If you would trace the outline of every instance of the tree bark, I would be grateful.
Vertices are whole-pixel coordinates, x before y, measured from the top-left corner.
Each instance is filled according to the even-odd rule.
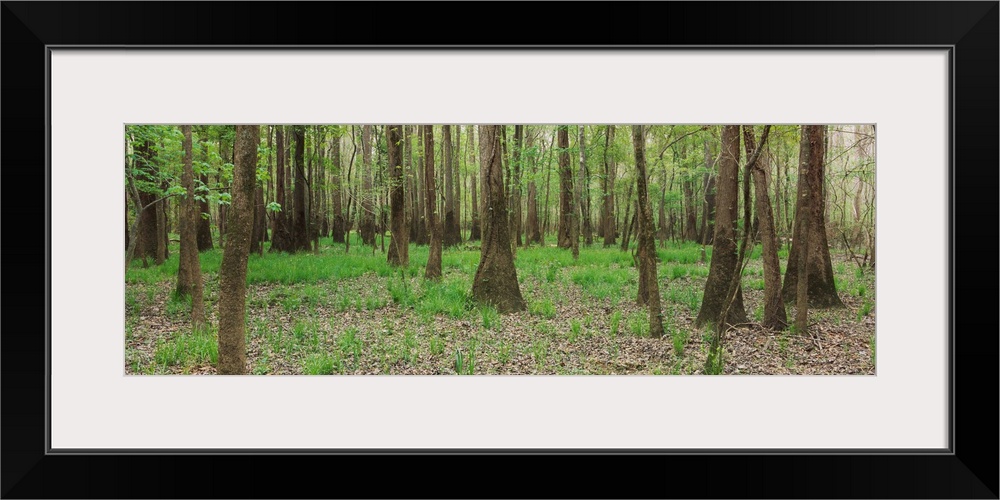
[[[374,245],[375,224],[373,202],[372,175],[372,156],[371,154],[372,142],[371,136],[372,132],[371,125],[362,125],[362,167],[361,171],[362,183],[360,219],[359,230],[362,242],[367,245]]]
[[[648,308],[651,338],[660,338],[663,334],[662,316],[657,275],[657,258],[655,248],[654,231],[651,208],[649,204],[645,160],[645,142],[642,125],[633,125],[632,132],[635,160],[636,164],[638,229],[639,288],[637,303]]]
[[[580,124],[578,141],[579,151],[579,185],[577,189],[580,208],[579,209],[579,214],[582,221],[581,226],[582,235],[585,243],[588,246],[593,244],[593,232],[590,219],[589,184],[589,173],[586,162],[586,149],[585,126]]]
[[[696,326],[723,321],[730,325],[748,322],[743,301],[741,285],[737,285],[736,294],[725,319],[719,317],[727,299],[726,295],[729,284],[735,273],[739,273],[737,258],[737,250],[734,227],[737,216],[738,180],[738,166],[740,135],[739,125],[728,125],[723,127],[722,136],[722,154],[719,160],[717,207],[716,220],[713,238],[714,242],[709,274],[705,287],[701,308],[695,322]]]
[[[442,228],[440,223],[437,219],[437,207],[435,189],[436,182],[434,172],[434,148],[433,125],[422,125],[422,133],[424,140],[425,190],[426,197],[425,202],[427,228],[430,238],[430,249],[425,271],[425,279],[440,279],[442,275]]]
[[[491,305],[501,313],[507,313],[525,310],[526,304],[520,291],[513,259],[509,229],[509,220],[506,214],[508,205],[505,198],[499,124],[479,126],[481,168],[484,173],[483,195],[485,207],[483,220],[481,252],[481,257],[473,282],[472,297],[479,302]]]
[[[219,272],[220,288],[219,301],[218,374],[244,374],[246,366],[245,329],[245,303],[247,266],[253,218],[252,209],[255,180],[257,148],[259,143],[259,126],[238,125],[236,129],[235,150],[231,207],[228,223],[229,233]]]
[[[391,210],[391,238],[387,258],[390,264],[401,267],[409,266],[408,247],[408,233],[406,227],[404,204],[405,196],[401,145],[402,139],[402,125],[388,125],[386,132],[391,192],[390,196]]]
[[[304,157],[305,149],[305,125],[294,125],[293,130],[295,144],[294,161],[295,178],[293,195],[294,199],[294,207],[292,229],[292,240],[293,244],[292,251],[297,252],[309,249],[310,241],[308,234],[306,191],[308,187],[306,176]]]
[[[608,125],[606,129],[605,139],[604,160],[604,174],[602,183],[603,193],[603,205],[602,232],[604,240],[604,247],[608,247],[615,244],[617,230],[615,222],[615,182],[617,174],[617,167],[613,151],[615,134],[615,125]]]
[[[704,204],[702,214],[702,229],[700,237],[701,244],[706,245],[712,244],[714,233],[714,224],[716,199],[715,194],[716,189],[715,182],[715,177],[712,173],[714,170],[714,159],[707,141],[704,143],[705,157],[705,163],[707,171],[704,177]]]
[[[287,189],[288,185],[286,162],[284,134],[284,126],[276,126],[276,149],[277,153],[276,162],[276,199],[282,210],[274,214],[274,227],[270,251],[294,252],[294,245],[292,235],[289,225],[289,215],[291,208],[290,200]]]
[[[332,238],[334,242],[341,243],[345,241],[344,237],[346,224],[343,209],[341,150],[341,134],[338,132],[332,142],[331,161],[331,192],[332,222],[331,226]]]
[[[682,181],[682,185],[685,204],[685,211],[686,215],[684,231],[686,241],[698,241],[696,228],[697,218],[697,211],[694,197],[693,182],[685,176]]]
[[[513,177],[511,181],[510,200],[509,199],[510,209],[510,228],[511,244],[515,247],[522,245],[521,232],[522,221],[521,202],[521,190],[520,185],[523,159],[524,129],[524,125],[515,125],[513,159],[512,163]]]
[[[460,236],[456,218],[455,217],[455,209],[453,159],[453,148],[450,125],[443,125],[442,145],[444,188],[444,226],[443,245],[450,247],[460,243]]]
[[[761,323],[766,329],[783,330],[787,325],[787,317],[781,294],[781,276],[774,217],[768,188],[770,172],[770,166],[766,155],[760,155],[752,169],[756,206],[761,238],[765,288],[764,311]],[[751,126],[743,126],[743,134],[745,151],[748,159],[757,148]]]
[[[480,175],[481,167],[473,170],[470,174],[471,180],[471,215],[470,232],[469,241],[476,241],[481,239],[481,222],[482,208],[477,193],[477,180]],[[475,152],[476,148],[472,147],[474,143],[475,127],[470,127],[469,138],[469,165],[476,165]]]
[[[821,308],[840,308],[845,306],[837,293],[825,225],[824,208],[825,204],[823,191],[824,185],[825,125],[808,125],[802,127],[802,140],[800,141],[799,190],[808,189],[808,196],[804,197],[800,194],[797,198],[793,239],[781,295],[787,303],[795,299],[797,294],[798,268],[798,259],[792,259],[791,255],[798,255],[804,240],[809,242],[807,268],[808,276],[808,301],[810,307]],[[806,226],[809,233],[802,233],[798,218],[811,217]]]
[[[204,325],[205,318],[203,296],[203,287],[197,243],[197,227],[198,211],[197,202],[194,198],[192,127],[184,124],[181,128],[183,136],[183,146],[184,156],[181,183],[186,192],[181,205],[179,221],[180,240],[180,251],[176,294],[183,296],[188,295],[192,297],[191,323],[196,328]]]
[[[561,180],[560,200],[559,248],[571,248],[575,259],[578,255],[577,231],[575,227],[575,209],[573,201],[574,196],[573,175],[570,165],[568,126],[564,125],[558,127],[559,164],[560,182]]]

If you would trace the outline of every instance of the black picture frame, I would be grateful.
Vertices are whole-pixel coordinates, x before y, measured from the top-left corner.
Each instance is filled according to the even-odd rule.
[[[6,293],[7,328],[2,338],[2,494],[4,498],[55,497],[367,497],[473,497],[653,497],[998,498],[997,318],[992,309],[998,296],[993,280],[980,277],[995,274],[992,243],[997,241],[994,222],[998,198],[998,59],[1000,4],[993,2],[755,2],[554,4],[558,19],[542,14],[536,4],[322,4],[310,2],[2,2],[3,148],[0,154],[8,178],[5,203],[8,243],[3,252],[18,269],[45,269],[44,280],[14,278]],[[448,452],[328,454],[176,453],[50,454],[47,445],[47,353],[51,240],[49,235],[47,61],[51,47],[247,47],[410,46],[512,46],[562,46],[571,40],[578,47],[814,47],[867,48],[948,47],[950,52],[952,149],[950,235],[952,332],[951,445],[947,453],[725,453],[643,454],[621,450],[615,453]],[[372,475],[386,480],[373,484],[361,479]]]

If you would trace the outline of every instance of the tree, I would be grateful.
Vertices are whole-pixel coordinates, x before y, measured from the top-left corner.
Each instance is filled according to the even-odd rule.
[[[608,125],[606,128],[605,138],[604,159],[604,173],[602,181],[603,198],[602,217],[602,226],[601,230],[604,238],[604,246],[608,247],[615,244],[616,234],[617,229],[615,226],[615,199],[614,195],[617,172],[617,168],[613,151],[615,132],[615,125]]]
[[[768,180],[770,168],[766,155],[760,155],[751,169],[754,185],[755,201],[762,248],[765,293],[763,317],[761,323],[764,327],[777,330],[784,329],[787,324],[787,318],[781,294],[781,276],[774,219],[768,187]],[[746,155],[749,159],[757,148],[753,134],[753,127],[743,125],[743,136]]]
[[[334,242],[343,243],[345,234],[345,220],[343,212],[342,199],[342,181],[341,152],[341,133],[338,128],[332,142],[331,161],[331,175],[332,179],[331,186],[331,205],[333,214],[331,227],[332,239]]]
[[[716,191],[714,171],[714,159],[707,140],[704,144],[706,173],[704,175],[704,202],[702,214],[702,228],[700,238],[700,243],[704,245],[711,245],[714,234],[714,224],[716,204],[716,200],[715,193]]]
[[[372,157],[371,153],[372,145],[372,125],[363,125],[362,130],[362,172],[361,170],[362,184],[361,205],[359,231],[362,242],[367,245],[374,245],[375,241],[374,237],[375,231],[375,215],[373,205],[372,172]]]
[[[458,222],[455,215],[454,174],[453,162],[454,156],[450,125],[443,125],[443,134],[442,139],[443,143],[444,189],[444,223],[443,245],[449,247],[459,244],[461,237]]]
[[[219,297],[218,374],[244,374],[246,361],[245,336],[245,305],[247,268],[253,220],[253,197],[256,180],[256,158],[260,138],[259,125],[238,125],[236,129],[234,170],[233,176],[231,208],[228,212],[228,241],[224,249],[219,274],[220,293]]]
[[[275,214],[270,251],[294,252],[294,246],[291,232],[288,226],[288,210],[290,206],[287,202],[285,156],[284,137],[283,126],[277,126],[275,139],[277,152],[276,159],[276,201],[280,208]]]
[[[511,164],[513,172],[510,182],[509,201],[510,231],[511,243],[516,253],[516,247],[522,245],[521,235],[522,216],[521,209],[521,194],[520,183],[522,168],[524,161],[524,125],[515,125],[514,140],[514,145]]]
[[[294,125],[293,130],[295,143],[294,160],[295,179],[294,186],[294,202],[292,231],[293,251],[309,250],[310,240],[308,232],[308,220],[306,194],[308,188],[304,158],[305,148],[305,125]]]
[[[479,126],[480,156],[483,182],[482,193],[485,205],[482,231],[481,258],[473,281],[472,294],[475,300],[494,306],[500,314],[524,310],[526,305],[520,291],[513,259],[507,213],[507,202],[505,198],[499,125]]]
[[[183,134],[183,143],[184,157],[181,184],[185,191],[185,196],[181,204],[179,221],[180,238],[180,252],[178,272],[178,279],[175,293],[182,296],[188,295],[192,297],[192,305],[191,318],[192,326],[197,327],[203,325],[205,320],[203,297],[203,287],[197,243],[197,221],[199,217],[198,206],[194,196],[192,129],[191,125],[182,125],[181,129]]]
[[[740,155],[740,131],[738,125],[726,125],[722,131],[722,153],[719,160],[717,204],[716,219],[713,238],[713,249],[708,279],[705,286],[701,308],[695,322],[696,326],[723,321],[731,325],[747,322],[741,286],[737,287],[736,294],[726,318],[719,318],[726,301],[726,292],[734,274],[739,272],[737,258],[737,250],[735,232],[737,213],[738,183],[738,159]]]
[[[585,126],[580,124],[578,141],[579,153],[579,184],[577,187],[577,198],[579,202],[579,216],[582,221],[581,228],[584,240],[587,245],[591,245],[593,242],[592,230],[590,217],[589,186],[589,171],[586,166],[586,151]]]
[[[404,207],[405,196],[401,146],[402,146],[402,125],[388,125],[386,133],[391,192],[390,196],[391,210],[391,241],[387,258],[389,263],[396,266],[405,267],[409,266],[408,249],[408,232],[406,226]]]
[[[637,205],[639,225],[638,240],[639,275],[640,279],[637,303],[648,307],[651,337],[660,338],[663,334],[662,318],[656,265],[657,261],[651,208],[648,199],[647,177],[645,161],[645,142],[642,125],[633,125],[632,131],[636,170],[637,193],[638,201]]]
[[[559,153],[560,195],[560,213],[558,247],[563,248],[572,248],[573,258],[577,258],[579,253],[577,231],[575,217],[575,210],[573,202],[574,193],[573,180],[573,173],[570,166],[568,126],[562,125],[557,129]]]
[[[425,204],[427,228],[430,238],[430,249],[425,271],[425,279],[439,279],[442,275],[442,228],[437,218],[437,207],[435,189],[434,162],[434,148],[433,125],[422,125],[422,134],[424,139],[425,191]]]
[[[825,125],[804,125],[801,130],[798,190],[795,213],[795,223],[792,244],[782,290],[782,295],[786,303],[796,299],[799,259],[791,257],[801,251],[803,242],[809,243],[807,264],[808,282],[808,302],[811,307],[824,308],[837,308],[845,306],[837,294],[826,231],[824,208],[826,203],[824,193]],[[805,224],[801,224],[799,218],[810,218]],[[802,232],[805,227],[809,232]]]
[[[480,169],[475,169],[471,175],[471,201],[470,232],[469,241],[475,241],[481,239],[481,228],[480,219],[482,208],[477,195],[477,181]],[[470,165],[475,165],[476,161],[475,150],[475,127],[470,127],[468,138],[468,149],[469,159],[468,161]]]

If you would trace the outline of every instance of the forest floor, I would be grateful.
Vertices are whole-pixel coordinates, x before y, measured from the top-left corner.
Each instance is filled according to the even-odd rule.
[[[579,260],[573,261],[569,251],[548,246],[517,249],[516,268],[527,311],[504,315],[467,299],[479,257],[478,247],[464,245],[443,251],[443,280],[431,283],[422,278],[429,248],[410,245],[410,266],[402,270],[389,267],[383,253],[354,243],[347,255],[343,246],[324,239],[319,253],[252,255],[249,260],[247,310],[248,374],[701,374],[712,331],[693,327],[709,268],[701,259],[701,245],[668,243],[657,251],[661,260],[658,269],[666,335],[659,339],[649,338],[648,311],[635,305],[638,279],[631,253],[611,248],[581,246]],[[875,374],[875,277],[836,252],[832,255],[838,290],[846,309],[810,310],[810,334],[803,335],[767,330],[752,324],[730,331],[725,339],[724,374]],[[189,302],[172,296],[179,255],[174,245],[169,259],[161,265],[144,268],[137,260],[125,275],[125,371],[129,374],[212,374],[218,354],[215,328],[192,332],[189,322]],[[763,282],[759,245],[752,255],[742,281],[747,314],[752,322],[761,319]],[[218,278],[221,250],[202,252],[201,258],[209,323],[217,326]],[[781,252],[782,270],[788,253]],[[795,308],[786,308],[791,319]]]

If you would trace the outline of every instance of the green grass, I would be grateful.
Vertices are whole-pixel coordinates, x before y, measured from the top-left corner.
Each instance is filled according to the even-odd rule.
[[[629,316],[628,321],[629,331],[634,335],[638,337],[648,337],[650,332],[648,312],[635,312]]]
[[[553,303],[550,299],[543,299],[539,300],[535,300],[529,304],[529,313],[546,319],[550,319],[554,317],[556,313]]]
[[[331,353],[325,353],[313,354],[305,358],[303,365],[303,370],[306,375],[328,375],[341,372],[343,367],[340,353],[334,351]]]
[[[364,345],[363,340],[359,337],[357,328],[350,327],[338,337],[337,344],[343,357],[352,357],[356,366],[360,358]]]
[[[872,311],[874,307],[874,303],[870,300],[866,299],[863,303],[861,307],[858,312],[857,317],[858,322],[860,322]]]
[[[622,315],[621,311],[614,311],[610,318],[610,333],[612,337],[618,336]]]
[[[207,328],[176,334],[172,339],[158,344],[155,351],[154,359],[157,364],[164,366],[175,366],[190,367],[207,363],[215,365],[218,361],[218,343],[216,330]]]

